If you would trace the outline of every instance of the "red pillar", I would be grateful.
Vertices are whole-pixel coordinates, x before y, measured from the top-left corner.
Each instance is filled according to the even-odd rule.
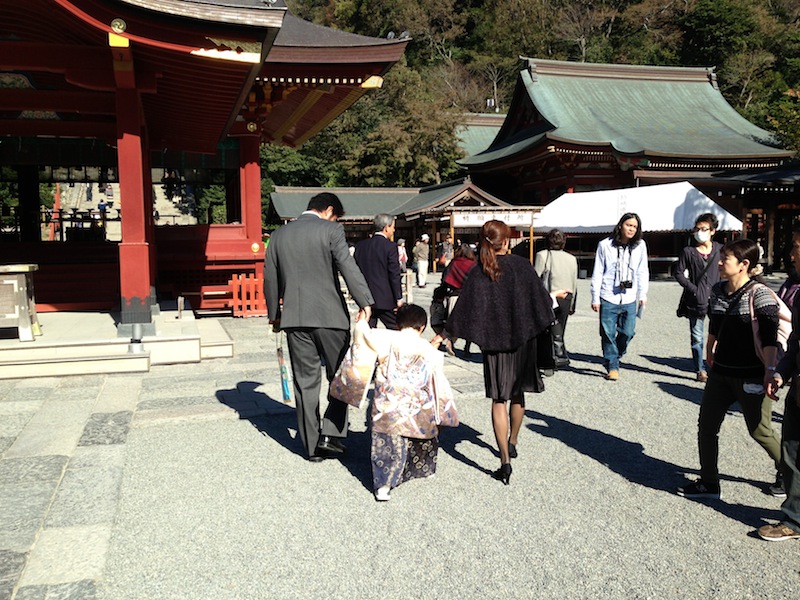
[[[143,139],[143,172],[142,172],[144,191],[145,209],[145,216],[147,220],[146,235],[146,240],[149,245],[150,269],[150,295],[151,301],[156,302],[157,257],[157,247],[155,239],[155,225],[154,212],[155,206],[152,177],[151,156],[148,150],[149,146],[147,139],[147,132],[145,128]]]
[[[256,275],[260,277],[263,266],[262,218],[261,209],[261,179],[260,156],[260,138],[256,136],[247,136],[240,138],[240,173],[242,204],[242,221],[245,228],[245,235],[251,243],[251,249],[261,262],[255,265]]]
[[[142,142],[142,124],[139,95],[137,90],[117,89],[116,101],[118,141],[117,147],[120,195],[122,240],[119,245],[121,304],[121,323],[151,323],[151,247],[148,241],[146,207],[151,203],[145,199],[145,181],[144,170],[146,162]]]

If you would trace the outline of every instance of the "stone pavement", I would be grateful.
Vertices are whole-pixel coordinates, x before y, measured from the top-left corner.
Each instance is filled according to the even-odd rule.
[[[566,334],[573,366],[547,379],[547,392],[527,395],[527,411],[510,486],[505,487],[488,476],[498,466],[479,356],[447,358],[446,369],[456,394],[463,425],[443,432],[436,480],[403,484],[387,505],[372,500],[365,411],[352,410],[348,454],[342,461],[305,462],[296,435],[294,409],[281,403],[275,339],[264,319],[221,320],[235,342],[235,357],[192,365],[158,366],[142,376],[112,375],[0,381],[0,599],[257,598],[590,598],[796,598],[800,547],[796,542],[769,544],[754,538],[753,529],[778,515],[779,501],[763,493],[774,476],[765,453],[747,436],[740,412],[732,406],[721,433],[722,501],[692,502],[674,495],[675,487],[696,474],[696,417],[702,388],[688,371],[688,324],[674,316],[679,287],[673,281],[653,281],[649,305],[617,383],[603,381],[596,317],[589,308],[588,281],[579,282],[579,310],[570,320]],[[427,307],[433,285],[415,291],[417,303]],[[775,427],[779,427],[783,404],[775,405]]]

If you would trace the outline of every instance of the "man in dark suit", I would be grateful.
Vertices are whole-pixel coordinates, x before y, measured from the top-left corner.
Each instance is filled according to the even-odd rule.
[[[388,214],[378,214],[374,219],[374,235],[358,243],[356,247],[354,257],[365,278],[374,299],[370,321],[370,327],[375,327],[379,318],[387,329],[397,329],[396,311],[403,303],[399,257],[397,246],[392,240],[395,229],[395,218]]]
[[[365,280],[349,251],[342,225],[336,222],[344,213],[339,197],[330,193],[322,193],[311,198],[307,209],[294,221],[283,226],[272,235],[265,259],[265,289],[269,319],[276,327],[286,331],[294,382],[299,432],[310,461],[316,462],[335,454],[342,454],[345,449],[341,441],[347,435],[348,419],[346,404],[329,396],[327,409],[321,422],[319,417],[321,376],[320,365],[324,363],[329,382],[335,374],[350,343],[350,318],[339,280],[339,272],[343,276],[350,293],[360,308],[357,319],[370,319],[373,298]]]

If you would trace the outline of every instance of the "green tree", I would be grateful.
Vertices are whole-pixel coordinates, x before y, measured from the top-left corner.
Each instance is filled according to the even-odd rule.
[[[757,28],[753,3],[745,0],[699,0],[693,10],[687,13],[682,20],[683,44],[681,51],[683,65],[710,66],[724,64],[729,57],[759,44],[753,43]]]
[[[205,184],[195,186],[195,197],[198,223],[205,224],[223,224],[227,222],[226,199],[225,186],[220,184]]]

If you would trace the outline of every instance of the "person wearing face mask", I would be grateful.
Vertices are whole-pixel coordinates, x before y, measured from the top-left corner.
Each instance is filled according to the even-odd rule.
[[[675,278],[684,289],[677,310],[677,316],[689,318],[690,343],[693,365],[697,381],[705,382],[709,379],[704,360],[704,322],[708,311],[712,286],[720,280],[720,274],[716,266],[722,244],[713,240],[719,221],[713,213],[706,213],[697,217],[693,231],[693,244],[685,247],[680,255],[675,274]]]

